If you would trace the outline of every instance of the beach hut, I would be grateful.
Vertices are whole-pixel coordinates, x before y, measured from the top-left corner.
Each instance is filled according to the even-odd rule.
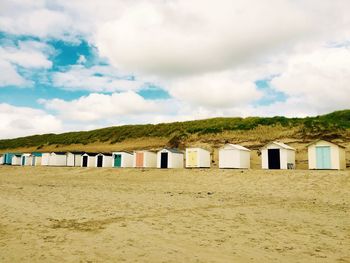
[[[66,152],[51,152],[49,158],[49,166],[66,166],[67,164],[67,159]]]
[[[295,149],[281,142],[274,141],[266,145],[261,149],[262,163],[262,169],[295,169]]]
[[[82,155],[86,152],[77,152],[73,151],[75,152],[68,152],[66,153],[67,161],[67,166],[72,167],[81,167],[82,165]]]
[[[12,165],[12,158],[14,155],[14,153],[5,153],[3,159],[4,157],[3,163],[6,165]]]
[[[4,155],[1,154],[0,157],[0,165],[3,165],[4,163]]]
[[[22,154],[18,153],[14,154],[13,154],[12,158],[11,165],[21,165],[22,163]]]
[[[157,168],[164,168],[162,169],[171,168],[183,168],[184,166],[184,153],[176,149],[172,149],[167,148],[163,149],[157,153]]]
[[[133,153],[125,152],[113,152],[112,157],[113,163],[113,167],[120,168],[124,168],[133,167],[133,163],[134,157]]]
[[[49,165],[50,157],[50,153],[42,153],[41,164],[43,166],[47,166]]]
[[[157,166],[157,154],[153,152],[149,151],[135,151],[134,154],[134,162],[133,166],[137,168],[156,168]]]
[[[186,168],[210,168],[211,163],[211,159],[210,152],[204,149],[200,148],[187,148],[186,151]]]
[[[323,140],[318,140],[308,145],[308,159],[309,169],[320,169],[339,170],[346,169],[345,147],[334,143]]]
[[[96,157],[98,153],[86,153],[82,155],[82,158],[81,167],[96,167]]]
[[[220,148],[219,151],[219,168],[226,169],[224,168],[243,169],[249,169],[250,167],[250,150],[240,145],[232,144],[227,144]]]
[[[23,153],[21,157],[22,158],[21,161],[21,165],[23,166],[27,166],[31,165],[31,154],[29,153]]]
[[[33,152],[32,154],[31,152],[31,164],[29,165],[36,166],[40,166],[42,162],[42,153],[37,152]]]
[[[112,154],[110,153],[100,153],[96,155],[95,162],[95,167],[112,167]]]

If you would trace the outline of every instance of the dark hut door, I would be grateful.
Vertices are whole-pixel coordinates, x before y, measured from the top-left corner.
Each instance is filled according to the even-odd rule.
[[[100,154],[97,158],[97,167],[102,167],[103,163],[103,156],[101,155]]]
[[[83,156],[82,165],[83,167],[87,167],[88,163],[88,156]]]
[[[168,168],[168,153],[166,152],[162,153],[161,154],[161,168]]]
[[[280,169],[280,150],[278,149],[268,149],[268,165],[269,169]]]

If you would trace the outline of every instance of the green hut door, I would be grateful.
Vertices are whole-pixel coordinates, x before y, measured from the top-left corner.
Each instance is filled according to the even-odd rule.
[[[115,155],[114,163],[114,167],[121,167],[121,162],[122,158],[121,154],[116,154],[118,155]]]
[[[317,169],[331,169],[331,160],[330,147],[328,146],[317,146],[316,149],[316,161]]]

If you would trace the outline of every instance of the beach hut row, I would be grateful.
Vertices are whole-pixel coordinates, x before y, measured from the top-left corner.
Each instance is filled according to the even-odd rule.
[[[210,168],[212,159],[210,151],[200,148],[187,148],[185,152],[175,149],[166,148],[157,152],[147,151],[100,153],[74,152],[30,153],[7,153],[0,156],[0,164],[31,166],[35,166],[39,165],[46,166],[91,167],[144,168],[184,168]],[[346,168],[345,151],[345,147],[340,145],[322,140],[318,140],[308,145],[308,155],[309,169],[319,169],[340,170]],[[295,149],[282,142],[275,141],[266,145],[261,149],[262,169],[295,169]],[[219,151],[219,168],[226,169],[250,169],[250,150],[240,145],[234,144],[225,144]]]

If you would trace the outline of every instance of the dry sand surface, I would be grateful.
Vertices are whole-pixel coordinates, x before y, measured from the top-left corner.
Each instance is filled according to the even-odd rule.
[[[189,170],[133,170],[33,167],[0,167],[0,262],[209,262],[350,262],[350,171],[337,172],[325,171],[267,171],[253,170],[249,171]]]

